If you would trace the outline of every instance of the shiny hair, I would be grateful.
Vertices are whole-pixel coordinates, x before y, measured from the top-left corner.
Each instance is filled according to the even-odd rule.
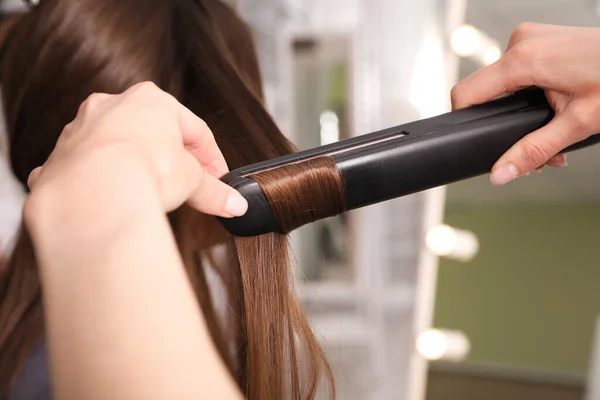
[[[210,126],[231,169],[294,152],[294,148],[282,135],[263,104],[260,74],[250,31],[230,7],[217,0],[43,0],[32,12],[16,16],[0,49],[0,75],[8,127],[11,164],[15,175],[25,185],[29,172],[44,163],[52,151],[63,127],[75,117],[79,105],[93,92],[120,93],[139,81],[151,81],[174,96]],[[295,297],[286,235],[270,234],[252,238],[231,238],[214,219],[183,206],[168,216],[189,277],[208,324],[213,341],[244,395],[250,399],[314,398],[322,377],[329,384],[331,397],[335,397],[332,370]],[[26,358],[44,336],[44,313],[37,265],[30,237],[22,227],[12,255],[0,277],[0,399],[6,396]],[[207,276],[209,266],[219,276],[228,292],[228,313],[220,319],[216,310]],[[277,199],[293,182],[283,189],[264,180],[263,185],[270,199]],[[326,182],[327,168],[321,168],[321,172],[299,179]],[[285,223],[295,217],[287,210],[277,217],[285,224],[297,226],[298,222]],[[225,245],[225,257],[217,257],[217,245]],[[307,203],[297,205],[301,208],[315,208]]]

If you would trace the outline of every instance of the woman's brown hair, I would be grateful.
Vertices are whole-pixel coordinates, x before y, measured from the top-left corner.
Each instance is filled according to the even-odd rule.
[[[43,0],[33,12],[17,16],[1,48],[0,75],[9,136],[12,169],[24,185],[29,173],[44,162],[52,151],[63,127],[75,117],[79,104],[94,92],[120,93],[139,81],[152,81],[175,97],[205,121],[211,128],[231,169],[293,152],[294,148],[280,132],[263,105],[260,76],[250,31],[229,7],[217,0]],[[294,295],[286,235],[270,234],[254,238],[230,238],[214,219],[183,206],[168,216],[189,276],[210,329],[213,341],[245,396],[250,399],[313,399],[322,377],[329,383],[331,397],[335,396],[331,369]],[[0,399],[6,398],[26,358],[43,339],[44,325],[42,294],[33,247],[27,232],[23,227],[11,257],[0,277]],[[321,182],[341,198],[343,194],[340,177],[327,159],[315,160],[314,170],[274,171],[256,177],[274,205],[295,182]],[[292,209],[282,209],[276,217],[289,230],[309,221],[343,209],[343,202],[324,195],[320,204],[301,202]],[[209,265],[223,281],[229,296],[227,319],[218,318],[206,275]],[[282,186],[273,174],[298,178]],[[217,257],[214,251],[216,245],[226,245],[225,259]],[[312,212],[321,208],[331,211]]]

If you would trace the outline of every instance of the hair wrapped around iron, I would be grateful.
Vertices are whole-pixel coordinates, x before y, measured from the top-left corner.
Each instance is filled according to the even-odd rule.
[[[333,159],[325,156],[282,166],[248,176],[258,183],[265,195],[276,220],[286,234],[301,226],[315,221],[340,214],[346,211],[344,181]]]
[[[52,151],[63,127],[75,117],[79,105],[93,92],[120,93],[140,81],[152,81],[174,96],[210,126],[231,169],[294,152],[294,147],[284,138],[263,105],[260,76],[250,32],[234,11],[218,0],[45,0],[29,13],[15,16],[11,21],[1,46],[0,78],[6,115],[12,169],[24,186],[29,173],[44,162]],[[252,238],[231,238],[215,219],[184,206],[168,216],[185,266],[219,353],[247,399],[313,399],[323,381],[330,387],[330,397],[335,397],[333,375],[325,356],[295,296],[286,236],[274,233]],[[44,339],[44,318],[42,294],[33,247],[27,232],[23,227],[11,257],[0,276],[0,400],[9,397],[11,389],[19,379],[25,360]],[[279,221],[289,231],[300,225],[344,209],[342,180],[331,160],[324,158],[259,174],[255,177],[273,204]],[[223,314],[217,312],[213,285],[209,285],[209,268],[221,280],[229,297]],[[281,202],[277,208],[278,199],[294,197],[295,203]],[[216,250],[225,245],[226,257],[219,257]],[[292,194],[304,192],[311,195],[296,197]]]

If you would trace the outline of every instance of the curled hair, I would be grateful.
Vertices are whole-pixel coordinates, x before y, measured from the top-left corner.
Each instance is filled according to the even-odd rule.
[[[75,117],[79,104],[93,92],[120,93],[139,81],[151,81],[174,96],[210,126],[231,169],[294,152],[294,148],[280,132],[263,105],[260,76],[250,31],[230,8],[218,0],[43,0],[32,12],[18,16],[1,46],[0,75],[8,127],[11,164],[16,177],[25,185],[28,174],[48,158],[63,127]],[[183,206],[168,216],[188,274],[206,319],[214,343],[245,396],[250,399],[280,399],[285,398],[310,399],[315,397],[318,385],[322,378],[329,383],[331,396],[335,397],[332,373],[323,352],[295,298],[286,237],[277,233],[254,238],[230,238],[214,219]],[[44,337],[44,314],[37,265],[31,240],[23,227],[12,256],[0,277],[0,398],[6,398],[26,359]],[[333,169],[315,160],[315,165],[287,182],[276,179],[293,171],[279,170],[257,176],[270,199],[275,202],[299,184],[334,192],[343,197],[341,182],[326,176]],[[322,214],[310,202],[304,200],[289,208],[282,208],[278,219],[290,229]],[[229,313],[219,318],[207,275],[209,270],[216,273],[227,289]],[[322,203],[321,207],[344,208],[341,202],[331,199],[331,204]],[[215,249],[225,245],[225,257],[217,257]]]
[[[275,218],[284,232],[288,233],[305,224],[346,212],[345,195],[345,190],[343,178],[334,161],[328,157],[319,157],[297,163],[286,165],[249,176],[259,184],[269,202]]]

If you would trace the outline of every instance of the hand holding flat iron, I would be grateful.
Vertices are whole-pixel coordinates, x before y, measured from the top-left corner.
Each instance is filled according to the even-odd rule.
[[[547,125],[523,138],[504,154],[492,168],[491,180],[494,185],[502,185],[543,166],[566,167],[566,156],[557,154],[565,148],[600,132],[600,28],[568,27],[526,23],[519,26],[512,34],[505,55],[495,63],[478,71],[457,84],[452,91],[452,107],[457,109],[484,102],[526,87],[536,86],[544,89],[549,102],[556,112],[554,119]]]

